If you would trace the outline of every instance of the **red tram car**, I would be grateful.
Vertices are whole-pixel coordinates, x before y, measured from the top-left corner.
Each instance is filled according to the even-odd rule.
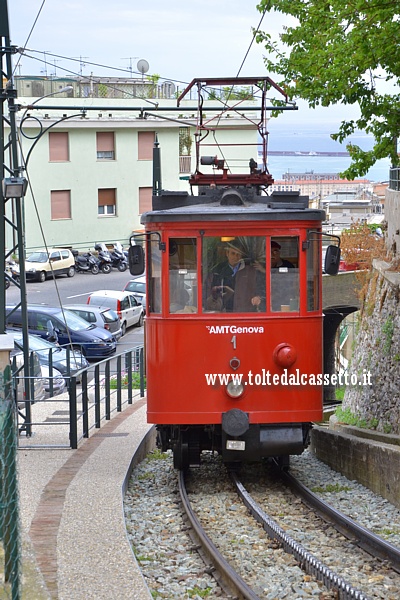
[[[198,119],[196,170],[189,183],[199,186],[198,195],[157,191],[153,198],[153,210],[141,216],[145,228],[147,299],[145,331],[146,341],[147,407],[148,421],[157,425],[159,446],[164,450],[173,449],[175,468],[183,469],[199,463],[202,450],[215,450],[228,463],[255,461],[272,455],[287,467],[290,454],[300,454],[308,444],[311,424],[322,419],[323,395],[323,361],[321,225],[325,217],[323,210],[308,208],[308,198],[295,193],[265,193],[273,180],[266,167],[248,159],[248,174],[231,174],[225,160],[200,155],[201,142],[213,127]],[[265,91],[272,86],[270,78],[256,78],[250,84],[262,87],[261,117],[256,126],[262,139],[265,134]],[[135,274],[142,272],[140,246],[131,246],[131,271]],[[231,80],[192,81],[202,89],[206,86],[230,85]],[[334,248],[326,259],[336,266],[339,260]],[[212,173],[202,172],[208,167]]]

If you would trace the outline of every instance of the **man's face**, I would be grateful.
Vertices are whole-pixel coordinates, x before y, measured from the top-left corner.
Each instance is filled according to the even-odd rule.
[[[240,260],[242,256],[240,252],[236,250],[232,249],[228,249],[226,252],[228,261],[231,266],[235,266]]]
[[[280,249],[278,248],[272,247],[271,250],[271,267],[275,267],[278,263],[280,259]]]

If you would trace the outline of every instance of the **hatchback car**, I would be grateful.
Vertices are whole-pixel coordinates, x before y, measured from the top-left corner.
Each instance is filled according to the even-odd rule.
[[[58,345],[46,340],[39,336],[29,334],[28,338],[29,350],[36,352],[42,367],[49,366],[51,357],[52,366],[60,372],[65,377],[75,376],[77,372],[89,367],[89,363],[79,350],[70,351],[68,358],[68,353],[66,349],[62,348]],[[13,335],[16,346],[22,349],[23,339],[22,332],[8,331],[7,333]]]
[[[45,281],[47,277],[56,276],[65,274],[69,277],[73,277],[75,273],[75,260],[73,254],[69,249],[56,248],[52,248],[48,250],[42,250],[31,253],[25,261],[26,280],[36,280],[41,282]]]
[[[62,310],[58,307],[52,307],[41,305],[28,305],[27,312],[29,333],[37,335],[50,341],[56,341],[62,346],[81,350],[87,359],[105,359],[115,352],[117,343],[112,334],[104,329],[88,323],[67,309]],[[6,324],[9,329],[18,330],[22,329],[22,321],[21,308],[6,306]]]
[[[124,288],[124,291],[128,291],[132,293],[136,298],[143,306],[145,311],[146,303],[146,276],[141,276],[128,281]]]
[[[104,307],[108,307],[115,311],[120,319],[123,335],[125,334],[126,328],[135,325],[139,327],[143,326],[144,318],[144,310],[142,305],[140,304],[132,293],[126,291],[100,290],[89,295],[87,302],[90,306]]]
[[[85,304],[75,304],[71,305],[65,305],[65,308],[87,321],[87,322],[110,331],[117,341],[122,337],[122,331],[120,319],[115,311],[106,307],[96,307]]]

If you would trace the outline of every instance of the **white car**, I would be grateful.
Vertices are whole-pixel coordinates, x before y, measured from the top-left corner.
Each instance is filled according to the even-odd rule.
[[[129,281],[124,287],[124,291],[128,291],[133,293],[136,298],[143,306],[145,311],[146,303],[146,276],[139,276]]]
[[[144,308],[137,300],[133,294],[127,291],[99,290],[89,295],[87,303],[93,306],[110,308],[116,312],[121,322],[122,335],[124,335],[127,328],[135,325],[139,327],[143,326],[144,318]]]
[[[47,277],[66,274],[69,277],[73,277],[75,273],[75,260],[73,254],[69,249],[57,248],[52,248],[48,250],[42,250],[31,253],[25,261],[26,280],[37,280],[41,282],[45,281]]]

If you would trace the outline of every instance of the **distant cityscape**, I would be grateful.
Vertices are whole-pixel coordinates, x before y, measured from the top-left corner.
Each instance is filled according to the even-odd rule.
[[[351,155],[345,151],[344,152],[340,151],[319,152],[309,151],[311,152],[303,151],[294,151],[290,150],[280,151],[273,151],[269,150],[267,155],[274,156],[316,156],[339,157],[347,157]]]

